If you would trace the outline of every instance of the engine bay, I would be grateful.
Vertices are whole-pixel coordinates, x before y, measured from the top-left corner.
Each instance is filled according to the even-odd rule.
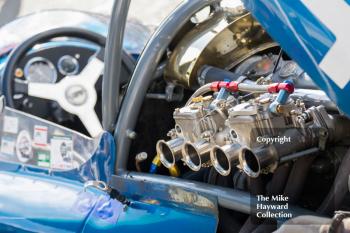
[[[168,51],[169,60],[164,73],[166,84],[159,81],[152,84],[148,92],[160,92],[162,88],[175,85],[181,91],[183,98],[157,98],[148,94],[137,124],[135,137],[131,149],[132,158],[128,164],[129,170],[177,177],[181,179],[201,182],[247,192],[254,196],[260,195],[270,197],[280,195],[287,198],[289,203],[325,216],[331,214],[341,206],[342,211],[348,209],[347,178],[341,173],[347,160],[350,134],[348,130],[350,121],[311,79],[305,71],[294,61],[260,28],[258,23],[243,11],[237,14],[228,26],[207,41],[203,42],[206,33],[219,25],[218,21],[212,20],[196,26],[181,39],[172,51]],[[219,232],[238,232],[243,225],[255,218],[251,216],[247,220],[238,213],[224,208],[220,208]],[[269,225],[276,229],[277,223],[275,218]],[[169,102],[165,108],[164,99]],[[236,41],[234,46],[231,38]]]

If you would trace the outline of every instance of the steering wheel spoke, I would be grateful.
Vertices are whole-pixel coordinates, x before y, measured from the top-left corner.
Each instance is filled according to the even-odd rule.
[[[92,137],[96,137],[99,136],[100,133],[103,132],[103,129],[99,119],[94,109],[92,108],[93,109],[88,109],[85,111],[81,111],[77,113],[77,115],[82,122],[85,127],[89,133]]]
[[[46,83],[28,83],[28,95],[34,97],[36,97],[49,100],[55,100],[55,101],[59,100],[62,95],[62,88],[60,88],[60,86],[56,84]]]
[[[101,75],[102,75],[104,67],[104,63],[99,59],[95,56],[91,58],[89,62],[81,72],[76,78],[82,79],[83,82],[87,82],[91,85],[95,85],[95,84]]]

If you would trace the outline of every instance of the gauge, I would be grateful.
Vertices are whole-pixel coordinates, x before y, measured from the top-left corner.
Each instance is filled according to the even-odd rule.
[[[57,73],[56,69],[52,63],[47,59],[42,57],[35,57],[31,59],[30,59],[25,66],[24,70],[24,74],[26,78],[29,82],[46,83],[55,83],[57,79]]]
[[[78,73],[79,68],[79,64],[78,60],[74,57],[69,55],[65,55],[60,58],[58,62],[58,68],[61,74],[64,75],[74,75]]]
[[[286,78],[296,74],[297,72],[298,67],[296,63],[293,61],[287,61],[284,66],[283,66],[279,72],[279,74],[282,78]]]

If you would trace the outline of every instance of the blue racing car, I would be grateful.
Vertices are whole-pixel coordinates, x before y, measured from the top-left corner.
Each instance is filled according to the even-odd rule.
[[[151,30],[139,23],[126,20],[131,0],[119,0],[114,3],[111,17],[72,11],[48,11],[35,14],[14,21],[0,30],[1,72],[0,157],[0,232],[223,232],[350,232],[349,199],[350,135],[349,80],[346,65],[350,58],[346,27],[349,5],[348,1],[302,0],[289,1],[285,0],[198,0],[184,1],[169,15],[148,39]],[[29,22],[42,22],[35,26]]]

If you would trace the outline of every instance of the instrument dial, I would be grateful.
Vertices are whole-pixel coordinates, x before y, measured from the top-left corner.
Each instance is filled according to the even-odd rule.
[[[78,73],[79,69],[79,64],[78,60],[74,57],[69,55],[65,55],[60,58],[58,62],[58,68],[61,74],[64,75],[74,75]]]
[[[56,69],[52,63],[47,59],[42,57],[35,57],[31,59],[30,59],[25,66],[24,71],[25,78],[30,82],[43,83],[55,83],[57,80],[57,73]]]

